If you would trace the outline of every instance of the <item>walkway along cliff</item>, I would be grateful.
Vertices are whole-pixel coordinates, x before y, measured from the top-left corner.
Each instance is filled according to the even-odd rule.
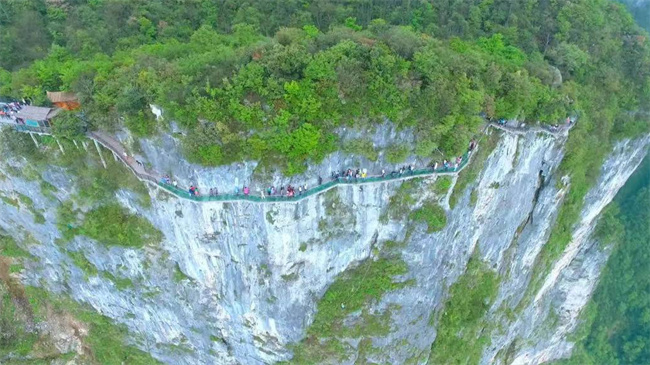
[[[337,177],[326,183],[321,184],[298,195],[293,196],[254,194],[231,194],[199,195],[188,193],[186,189],[181,189],[173,185],[159,173],[145,169],[144,164],[128,154],[126,150],[118,140],[101,131],[92,131],[87,133],[87,137],[112,152],[114,158],[123,162],[134,174],[141,181],[159,186],[178,197],[200,202],[209,201],[221,201],[225,202],[241,200],[260,203],[283,202],[295,202],[312,195],[321,193],[341,184],[349,184],[360,185],[395,180],[403,181],[418,177],[429,177],[435,175],[457,175],[467,164],[471,158],[472,148],[458,159],[461,161],[454,166],[432,166],[427,168],[401,172],[394,171],[362,178],[358,177],[354,178]],[[546,126],[522,127],[509,127],[504,124],[494,123],[489,123],[487,127],[492,127],[512,134],[521,135],[528,133],[542,133],[555,137],[566,136],[573,125],[572,122],[561,128]],[[12,125],[16,130],[30,134],[45,135],[52,135],[48,128],[35,128],[23,125],[15,125],[11,120],[6,120],[5,123]],[[98,155],[104,160],[98,146]],[[57,143],[63,152],[62,148],[57,139]],[[34,138],[34,142],[38,147],[38,143]]]
[[[353,364],[357,362],[434,364],[442,356],[436,342],[443,343],[439,335],[453,330],[445,316],[459,315],[457,292],[485,304],[470,327],[455,340],[464,350],[446,352],[478,359],[481,364],[538,363],[568,355],[572,346],[567,336],[575,327],[582,307],[588,300],[608,253],[591,235],[600,212],[640,163],[650,143],[649,137],[620,142],[605,161],[599,179],[587,195],[581,217],[573,230],[573,239],[529,301],[522,301],[538,256],[548,238],[570,183],[556,172],[564,154],[565,134],[538,130],[505,130],[490,127],[472,161],[457,172],[424,175],[364,184],[337,184],[337,188],[306,196],[289,204],[252,204],[248,200],[196,201],[150,190],[151,206],[146,207],[129,191],[119,191],[114,198],[129,211],[150,221],[165,236],[160,244],[138,248],[107,246],[80,234],[64,246],[56,243],[62,235],[57,225],[57,207],[72,195],[68,173],[53,167],[41,173],[44,180],[56,188],[54,201],[42,195],[38,183],[12,173],[20,161],[0,161],[0,194],[9,195],[17,185],[46,218],[43,224],[36,222],[31,211],[8,204],[0,204],[0,228],[13,237],[34,258],[18,275],[23,284],[41,287],[91,305],[97,311],[129,327],[131,343],[167,364],[265,364],[283,361]],[[338,288],[358,283],[355,275],[387,262],[406,269],[391,277],[394,284],[371,299],[358,301],[353,291],[329,301]],[[165,161],[186,164],[172,145],[141,140],[142,149],[152,164],[147,171],[176,171]],[[418,216],[434,203],[445,208],[446,225],[433,233]],[[327,315],[334,315],[338,330],[315,338],[310,326],[322,324]],[[473,282],[473,273],[495,278],[487,294],[473,291],[484,286]],[[82,255],[98,274],[87,274],[70,258],[69,251]],[[343,168],[334,157],[329,157],[314,169]],[[211,174],[201,180],[202,187],[217,185]],[[451,187],[440,191],[437,183],[449,178]],[[130,281],[130,286],[118,286],[111,277]],[[326,344],[337,344],[337,351],[328,350]],[[540,171],[544,172],[544,183],[540,185]]]

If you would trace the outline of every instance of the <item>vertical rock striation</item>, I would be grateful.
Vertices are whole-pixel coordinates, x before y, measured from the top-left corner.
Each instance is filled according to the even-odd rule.
[[[79,235],[66,247],[57,244],[56,210],[59,203],[41,196],[38,184],[13,176],[2,166],[6,179],[0,181],[0,192],[9,197],[17,187],[44,211],[47,223],[37,224],[28,210],[8,204],[0,204],[0,227],[23,242],[23,247],[39,260],[20,273],[23,282],[67,295],[128,326],[134,344],[169,364],[264,364],[292,358],[288,345],[301,340],[315,315],[316,303],[337,275],[363,260],[386,241],[405,242],[400,252],[409,269],[403,280],[414,279],[415,284],[386,294],[376,306],[380,310],[397,303],[391,313],[391,332],[372,341],[379,350],[370,356],[380,363],[402,363],[414,357],[426,358],[436,335],[437,318],[451,286],[463,273],[471,255],[475,254],[500,275],[500,289],[486,317],[491,325],[491,344],[483,349],[482,363],[537,363],[568,354],[571,348],[565,335],[574,329],[579,312],[589,297],[608,254],[590,238],[597,217],[641,161],[650,139],[621,142],[604,165],[601,177],[588,196],[572,242],[546,278],[542,287],[513,320],[505,313],[517,309],[528,284],[537,255],[548,238],[568,187],[556,173],[563,156],[563,140],[532,133],[520,137],[502,133],[498,145],[486,162],[478,178],[463,191],[455,207],[447,212],[447,225],[439,232],[427,233],[426,226],[409,221],[407,216],[383,220],[389,201],[401,184],[396,182],[340,187],[295,203],[256,204],[247,202],[225,203],[194,203],[152,189],[153,207],[143,209],[131,193],[121,190],[117,197],[122,205],[151,221],[166,236],[160,246],[141,249],[109,247]],[[253,164],[234,170],[222,169],[206,176],[197,167],[180,161],[174,139],[164,139],[162,144],[143,143],[142,149],[155,168],[168,172],[175,160],[187,180],[197,179],[205,186],[234,186],[250,178]],[[64,250],[80,251],[101,272],[130,280],[133,285],[120,289],[104,275],[86,277]],[[53,169],[43,174],[46,180],[60,189],[58,198],[66,199],[71,193],[66,172]],[[427,199],[449,200],[432,195],[433,177],[420,182],[414,210]],[[338,154],[311,171],[328,177],[330,167],[346,159]],[[26,232],[35,239],[25,241]]]

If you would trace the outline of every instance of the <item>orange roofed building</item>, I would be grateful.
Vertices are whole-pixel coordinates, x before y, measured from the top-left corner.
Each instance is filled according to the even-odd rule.
[[[70,92],[49,92],[48,90],[47,95],[48,99],[55,105],[60,108],[66,110],[74,110],[79,108],[80,104],[77,97],[74,93]]]

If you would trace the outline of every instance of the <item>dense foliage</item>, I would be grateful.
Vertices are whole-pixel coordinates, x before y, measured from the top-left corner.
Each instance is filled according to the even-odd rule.
[[[365,125],[389,119],[401,126],[414,126],[418,139],[415,151],[391,151],[396,162],[405,153],[458,155],[481,124],[480,112],[489,117],[519,118],[531,121],[557,122],[576,110],[599,109],[593,121],[585,120],[585,130],[598,130],[594,138],[609,138],[613,122],[648,99],[650,64],[647,42],[622,6],[602,0],[561,1],[514,4],[505,0],[450,2],[373,2],[369,0],[347,3],[324,1],[185,1],[181,3],[112,0],[88,1],[11,0],[3,2],[0,14],[0,33],[4,42],[0,54],[0,94],[26,97],[43,104],[46,90],[72,90],[79,94],[86,114],[96,128],[111,128],[123,123],[137,135],[153,134],[160,127],[147,107],[150,102],[161,105],[169,116],[188,129],[184,144],[189,159],[209,166],[250,158],[282,166],[287,173],[301,172],[307,160],[318,160],[336,148],[335,127],[343,125]]]
[[[443,229],[447,222],[446,212],[441,206],[434,202],[428,201],[423,204],[423,206],[417,209],[412,211],[409,216],[412,219],[419,222],[423,222],[427,224],[427,232],[431,233],[439,231]]]
[[[294,356],[290,364],[338,363],[355,352],[342,338],[367,338],[387,334],[390,330],[390,310],[383,313],[373,313],[369,311],[370,305],[379,301],[385,293],[406,286],[408,282],[398,282],[396,277],[407,272],[406,264],[398,257],[381,257],[377,260],[369,259],[362,262],[356,267],[349,269],[338,276],[329,287],[318,304],[317,311],[314,321],[307,331],[307,338],[294,346]],[[362,353],[360,345],[358,351]]]
[[[486,263],[473,256],[468,263],[466,272],[450,287],[449,297],[440,313],[437,336],[432,346],[428,363],[437,364],[478,364],[485,345],[489,343],[489,338],[484,317],[495,299],[499,285],[499,279],[497,273],[491,270]],[[435,323],[435,316],[430,320]]]
[[[513,1],[509,0],[427,1],[225,0],[165,1],[161,0],[8,0],[0,2],[0,96],[27,97],[35,104],[46,104],[45,91],[67,90],[77,92],[90,128],[110,129],[125,126],[141,137],[171,127],[155,119],[148,107],[151,102],[164,108],[166,121],[176,120],[184,131],[183,144],[189,160],[205,165],[217,165],[245,159],[258,159],[265,165],[279,165],[288,175],[304,171],[307,161],[317,161],[337,148],[336,128],[346,126],[369,127],[388,119],[402,128],[413,128],[417,139],[414,146],[393,145],[384,151],[388,162],[401,163],[409,153],[440,158],[460,154],[483,123],[483,118],[519,118],[529,122],[557,123],[571,113],[580,117],[569,138],[561,173],[571,176],[571,186],[550,239],[539,256],[530,293],[540,284],[546,270],[565,248],[587,193],[613,140],[648,130],[647,120],[639,110],[650,104],[650,57],[647,34],[641,32],[623,6],[606,0]],[[473,278],[471,274],[454,285],[447,307],[455,316],[442,319],[432,358],[450,362],[435,349],[457,349],[458,356],[476,357],[474,352],[463,353],[469,338],[457,326],[479,329],[483,303],[489,302],[493,284]],[[64,162],[79,171],[79,198],[119,223],[115,226],[138,231],[141,218],[128,216],[121,208],[104,205],[124,183],[115,181],[116,173],[82,167],[86,160],[70,152]],[[349,288],[365,288],[357,274],[379,270],[377,288],[392,289],[392,276],[406,269],[380,260],[364,264],[328,289],[314,323],[320,334],[337,329],[350,310],[339,309],[337,292]],[[71,204],[59,210],[70,236],[80,232],[110,241],[129,232],[105,230],[97,212],[82,219]],[[312,331],[296,350],[296,361],[308,363],[319,356],[340,353],[342,343],[334,339],[321,342]],[[496,142],[492,138],[483,141],[472,164],[461,174],[450,199],[452,207],[481,169],[480,163]],[[406,182],[392,201],[385,217],[398,218],[409,215],[413,184]],[[7,133],[3,146],[46,164],[45,156],[33,148],[28,137]],[[87,127],[73,114],[63,115],[55,133],[72,138]],[[380,152],[366,140],[348,142],[343,149],[376,160]],[[369,293],[353,300],[355,311],[382,295]],[[140,246],[143,240],[129,236],[112,243]],[[478,290],[476,296],[453,294],[469,284]],[[638,341],[626,347],[633,353],[644,354]],[[465,310],[474,298],[479,312]]]
[[[603,244],[614,244],[614,249],[592,299],[583,316],[584,322],[577,336],[578,342],[570,360],[562,362],[568,364],[645,364],[650,357],[650,295],[650,267],[646,264],[650,254],[650,170],[650,158],[645,165],[617,196],[615,200],[618,209],[610,209],[600,222],[598,229],[599,236]]]
[[[148,244],[158,244],[162,239],[162,233],[158,230],[145,218],[134,215],[124,208],[117,204],[109,204],[94,209],[87,213],[83,222],[80,228],[80,233],[108,245],[114,245],[130,247],[141,247]]]

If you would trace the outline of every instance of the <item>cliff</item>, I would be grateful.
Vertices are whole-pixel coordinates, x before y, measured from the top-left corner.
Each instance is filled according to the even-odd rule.
[[[151,186],[151,207],[144,206],[134,193],[120,189],[115,198],[131,212],[150,221],[165,236],[160,244],[136,248],[106,246],[80,234],[61,246],[57,210],[61,202],[78,193],[70,187],[74,177],[54,166],[42,172],[41,177],[56,188],[55,199],[44,197],[38,183],[11,172],[27,163],[16,158],[1,163],[0,193],[9,198],[16,190],[32,199],[33,209],[24,209],[23,205],[0,204],[0,226],[34,257],[18,275],[23,284],[41,287],[91,305],[95,310],[128,327],[131,342],[160,361],[171,364],[260,364],[292,359],[293,352],[313,345],[302,341],[318,314],[319,302],[330,286],[361,265],[387,257],[405,263],[407,270],[392,279],[403,284],[380,294],[378,300],[364,300],[362,310],[346,313],[346,297],[338,298],[346,327],[366,326],[372,318],[382,317],[387,327],[369,336],[349,331],[337,337],[343,347],[339,359],[320,355],[318,362],[424,363],[438,355],[430,353],[437,334],[451,323],[445,316],[454,312],[454,283],[464,283],[476,264],[480,263],[479,277],[492,278],[496,284],[494,292],[479,297],[486,310],[473,320],[482,324],[478,333],[464,333],[482,363],[539,363],[568,355],[572,346],[566,336],[575,328],[580,310],[587,302],[609,253],[591,236],[599,215],[644,157],[650,138],[619,142],[604,164],[599,179],[587,195],[579,223],[574,228],[572,241],[535,291],[527,291],[538,255],[549,236],[570,182],[556,171],[563,157],[563,139],[539,133],[516,135],[489,129],[478,149],[486,158],[475,158],[470,167],[452,179],[452,189],[439,190],[440,177],[342,187],[293,203],[208,202],[198,203],[172,196]],[[359,162],[375,169],[380,165],[338,153],[294,180],[253,175],[254,163],[208,170],[182,161],[176,141],[167,136],[139,142],[142,153],[154,170],[173,173],[182,184],[194,183],[205,189],[216,186],[223,192],[261,178],[277,186],[301,180],[313,185],[316,176],[328,177],[331,169]],[[431,202],[440,204],[446,211],[446,226],[435,233],[410,213]],[[70,258],[69,251],[81,252],[97,271],[132,283],[121,287],[107,275],[88,275]],[[408,136],[380,129],[373,137],[376,144],[395,138],[408,142]],[[35,222],[34,209],[46,218],[43,224]]]

